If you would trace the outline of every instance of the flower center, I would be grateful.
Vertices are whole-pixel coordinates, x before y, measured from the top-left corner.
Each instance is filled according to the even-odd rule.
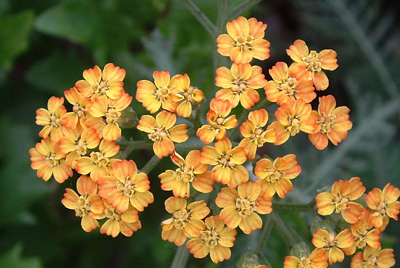
[[[72,110],[78,117],[79,118],[84,118],[85,116],[85,112],[81,105],[79,104],[77,104],[73,106]]]
[[[148,134],[149,139],[155,142],[159,142],[163,140],[164,138],[168,138],[169,136],[168,131],[163,127],[155,127],[152,133]]]
[[[229,167],[227,168],[231,168],[231,169],[235,167],[235,165],[230,159],[231,155],[225,155],[227,154],[223,155],[222,155],[220,159],[218,161],[219,165],[220,165],[224,168]]]
[[[362,267],[373,268],[378,267],[377,264],[378,258],[375,256],[370,256],[367,260],[363,262],[364,266]]]
[[[176,177],[175,175],[176,180],[181,180],[186,183],[188,182],[192,182],[195,180],[194,169],[193,167],[189,168],[184,166],[182,167],[177,169],[175,173]]]
[[[320,61],[318,53],[315,51],[311,51],[308,56],[304,56],[302,59],[306,66],[306,70],[308,71],[315,72],[320,72],[321,70],[321,61]]]
[[[329,233],[328,237],[325,239],[325,243],[324,250],[328,250],[336,245],[335,237],[334,234],[330,233]]]
[[[92,162],[96,165],[102,167],[107,167],[109,164],[109,159],[103,156],[105,155],[101,152],[92,152],[90,155]]]
[[[291,136],[295,136],[300,130],[300,122],[301,122],[297,115],[294,117],[289,117],[288,120],[289,123],[288,126],[285,127],[285,130],[289,132]]]
[[[106,217],[109,219],[115,220],[117,221],[121,221],[121,213],[119,212],[114,208],[106,208],[104,212]]]
[[[122,113],[118,111],[114,108],[116,107],[110,107],[107,109],[107,113],[105,114],[106,118],[106,120],[107,124],[111,124],[116,123],[119,118],[120,118],[121,114]]]
[[[335,210],[336,213],[338,213],[346,209],[347,209],[347,204],[349,200],[347,196],[341,196],[340,192],[338,196],[334,198]]]
[[[194,101],[193,97],[193,93],[196,88],[192,86],[188,86],[190,87],[182,93],[183,97],[183,99],[187,101],[188,102],[193,103]]]
[[[321,127],[320,132],[325,134],[330,133],[335,123],[336,116],[333,114],[329,114],[323,113],[319,120],[317,122]]]
[[[245,218],[248,216],[253,213],[256,208],[256,203],[255,201],[251,201],[247,198],[243,199],[241,198],[237,198],[235,202],[236,209],[238,213],[240,216]]]
[[[158,88],[157,89],[153,94],[156,96],[157,101],[164,102],[167,98],[170,92],[170,88],[166,86]]]
[[[50,153],[50,154],[46,156],[46,162],[47,166],[51,168],[57,166],[59,164],[59,160],[56,159],[56,154],[52,153]]]
[[[201,238],[204,242],[209,248],[213,248],[217,246],[219,242],[220,238],[218,232],[213,228],[209,229],[207,229],[203,231],[201,231]]]
[[[106,91],[110,89],[109,84],[108,86],[107,81],[99,81],[101,82],[92,85],[92,88],[93,94],[100,95],[105,95]]]
[[[83,156],[81,155],[86,155],[87,151],[87,148],[88,142],[81,139],[79,139],[79,140],[75,147],[75,151],[80,155]]]
[[[252,48],[252,44],[254,40],[254,37],[249,35],[246,35],[248,36],[242,34],[235,40],[234,45],[236,47],[240,47],[241,52],[243,52],[245,47],[247,47],[250,51]]]
[[[82,217],[86,215],[90,212],[90,209],[92,205],[91,203],[87,201],[88,195],[86,194],[84,195],[79,197],[78,201],[77,202],[77,208],[75,208],[75,212],[77,217]]]
[[[298,264],[298,268],[312,268],[312,263],[308,258],[302,257],[301,256],[300,263]]]
[[[132,181],[130,177],[126,177],[124,181],[118,180],[116,183],[117,189],[121,191],[124,195],[130,197],[128,198],[132,198],[134,195],[136,190],[136,184],[132,183]]]
[[[378,205],[375,212],[374,211],[373,216],[377,216],[382,215],[383,217],[386,213],[386,202],[385,202],[378,204]]]
[[[244,93],[244,90],[248,88],[248,81],[246,81],[241,79],[237,79],[233,81],[232,82],[233,85],[231,89],[233,94],[239,94]]]
[[[252,133],[250,137],[250,141],[253,143],[256,143],[258,147],[260,147],[264,144],[263,140],[263,136],[264,130],[263,131],[262,127],[257,127],[254,132],[255,133]]]
[[[295,85],[297,82],[298,81],[294,78],[290,77],[288,79],[284,79],[280,85],[278,86],[278,90],[286,92],[286,95],[290,97],[295,97],[297,92],[296,88],[295,90]]]
[[[60,126],[60,121],[61,121],[59,117],[57,117],[53,112],[50,116],[50,125],[55,128],[61,127]]]
[[[359,249],[365,248],[367,244],[366,239],[367,234],[368,234],[367,230],[361,230],[359,229],[356,231],[357,235],[355,238],[355,241],[357,248],[361,248]]]
[[[282,172],[276,169],[268,169],[268,173],[269,172],[271,173],[264,179],[268,182],[272,184],[279,182],[282,177]]]
[[[185,209],[182,209],[173,213],[173,217],[174,217],[173,223],[175,228],[181,230],[185,227],[186,223],[190,221],[190,219],[191,211],[189,211],[184,208]]]

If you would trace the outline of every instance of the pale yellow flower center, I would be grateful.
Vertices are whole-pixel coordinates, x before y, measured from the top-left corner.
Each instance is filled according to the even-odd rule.
[[[296,87],[295,89],[295,85],[297,82],[298,81],[294,78],[290,77],[287,79],[283,79],[282,83],[278,86],[278,90],[280,91],[284,91],[287,96],[290,97],[295,97],[297,92]]]
[[[378,205],[376,208],[375,213],[374,211],[373,216],[380,216],[378,215],[384,216],[386,213],[387,206],[386,202],[383,202],[379,204]]]
[[[232,82],[233,85],[231,89],[233,94],[239,94],[239,95],[245,92],[244,90],[248,88],[248,86],[249,82],[245,80],[241,79],[237,79],[233,81]]]
[[[369,256],[369,258],[363,262],[363,267],[368,268],[379,268],[378,263],[377,265],[378,258],[375,256]]]
[[[264,129],[263,131],[262,127],[257,127],[254,132],[255,133],[252,133],[250,137],[250,141],[253,143],[256,143],[258,147],[261,147],[264,143]]]
[[[169,134],[167,130],[163,127],[156,127],[152,130],[154,131],[148,135],[149,139],[155,142],[157,142],[161,141],[166,138],[169,138]]]
[[[82,155],[86,155],[87,151],[87,148],[88,142],[81,139],[79,139],[79,140],[75,146],[75,149],[76,153],[82,156]]]
[[[181,230],[185,227],[186,223],[190,222],[191,211],[188,211],[188,210],[184,208],[173,213],[173,218],[174,216],[173,223],[175,228]]]
[[[84,110],[80,104],[75,104],[77,105],[73,105],[72,110],[78,117],[79,118],[84,118],[85,116],[85,112]]]
[[[56,154],[53,153],[49,153],[46,157],[46,163],[48,167],[52,168],[58,165],[59,164],[59,160],[56,159]]]
[[[291,136],[294,136],[300,132],[300,122],[301,122],[299,117],[297,116],[293,117],[289,117],[288,120],[288,124],[285,128],[285,130],[289,132]]]
[[[194,167],[190,167],[182,166],[182,167],[176,170],[175,175],[176,180],[181,180],[186,183],[189,182],[193,182],[196,178],[194,172]]]
[[[114,108],[116,107],[110,107],[107,109],[107,113],[105,114],[106,118],[106,123],[109,124],[117,123],[117,122],[121,115],[121,112],[118,111]]]
[[[304,56],[302,59],[306,66],[306,70],[308,71],[315,72],[320,72],[321,70],[321,62],[319,58],[319,54],[315,51],[311,51],[308,56]]]
[[[283,176],[282,170],[281,172],[280,170],[273,168],[271,168],[266,170],[270,174],[264,179],[268,182],[272,184],[274,184],[280,181]]]
[[[130,197],[128,198],[132,198],[135,194],[137,185],[132,182],[132,181],[130,177],[126,177],[124,181],[118,180],[116,183],[117,189],[121,191],[124,195]]]
[[[182,95],[183,99],[187,101],[187,102],[194,103],[195,101],[193,97],[194,90],[198,88],[192,87],[194,86],[189,86],[189,88],[182,93]]]
[[[241,199],[243,198],[236,198],[235,204],[237,212],[241,217],[245,218],[247,217],[255,211],[257,203],[254,201],[250,201],[249,198]]]
[[[78,201],[77,202],[77,207],[75,208],[75,212],[77,217],[82,217],[88,214],[90,211],[92,204],[87,200],[88,196],[87,194],[84,195],[79,197]]]
[[[326,238],[325,239],[325,244],[323,248],[324,250],[328,250],[336,245],[335,235],[333,233],[329,233],[328,237]]]
[[[105,95],[106,91],[110,89],[109,84],[108,86],[107,81],[103,81],[103,80],[97,83],[92,85],[92,90],[93,94],[99,95]]]
[[[336,122],[336,115],[323,113],[317,122],[321,127],[320,132],[325,134],[330,133],[333,127]]]
[[[224,168],[226,168],[227,167],[232,169],[233,168],[236,166],[230,159],[232,156],[233,155],[222,155],[220,159],[218,161],[219,165],[220,165]]]
[[[57,128],[61,126],[60,121],[62,120],[53,113],[50,116],[50,125],[55,128]]]
[[[154,92],[153,93],[157,100],[157,101],[164,102],[168,97],[171,91],[169,87],[165,86],[164,87],[156,88],[158,89]]]
[[[116,210],[117,209],[111,208],[106,208],[104,212],[106,217],[109,219],[115,220],[117,221],[121,221],[121,213]]]
[[[208,248],[215,248],[218,244],[220,239],[221,239],[218,232],[214,230],[216,229],[215,228],[210,228],[212,229],[207,229],[203,231],[201,231],[201,238]]]
[[[347,205],[349,200],[348,196],[342,196],[341,193],[338,193],[338,196],[335,196],[334,198],[335,212],[338,213],[346,209],[347,209]]]
[[[367,244],[366,239],[367,241],[367,237],[368,231],[366,230],[362,230],[358,229],[356,232],[355,241],[357,248],[365,248]]]
[[[245,47],[246,47],[250,50],[252,50],[252,46],[254,39],[254,37],[249,35],[245,35],[241,34],[243,35],[238,36],[236,40],[234,42],[234,46],[236,47],[240,47],[241,52],[243,52]]]
[[[313,264],[308,258],[302,257],[301,256],[300,262],[297,267],[300,268],[312,268],[312,264]]]
[[[104,153],[102,152],[93,152],[90,154],[91,160],[95,165],[102,167],[108,167],[109,165],[109,159],[106,157],[104,157]]]

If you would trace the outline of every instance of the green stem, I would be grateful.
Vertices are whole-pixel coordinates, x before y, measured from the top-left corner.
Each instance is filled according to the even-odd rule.
[[[298,243],[298,237],[295,238],[295,235],[291,232],[278,214],[274,212],[273,212],[270,214],[275,224],[274,225],[276,228],[278,232],[284,239],[290,247],[292,247]]]
[[[147,174],[149,174],[160,161],[160,159],[155,155],[152,156],[152,157],[145,165],[141,170],[141,172],[143,172]]]
[[[201,11],[197,5],[190,0],[181,0],[182,2],[186,7],[192,14],[202,25],[208,32],[211,35],[212,39],[216,39],[217,33],[216,27],[215,26],[205,14]]]
[[[127,146],[124,150],[120,152],[122,158],[125,159],[126,159],[133,150],[138,149],[151,149],[153,145],[152,144],[151,142],[147,141],[140,141],[126,140],[122,140],[117,142],[118,144],[123,146]]]
[[[263,228],[256,250],[257,254],[262,254],[267,242],[273,226],[271,218],[267,216]]]
[[[301,204],[285,203],[273,202],[273,210],[276,211],[312,211],[315,207],[316,203],[315,200],[313,200],[307,204]]]
[[[235,19],[242,14],[252,7],[261,2],[261,0],[245,0],[231,10],[228,19],[230,20]]]
[[[181,268],[185,267],[188,260],[189,255],[189,251],[186,247],[185,244],[179,247],[178,248],[175,254],[171,268]]]

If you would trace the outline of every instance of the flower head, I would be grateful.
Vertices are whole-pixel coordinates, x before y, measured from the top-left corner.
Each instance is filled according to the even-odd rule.
[[[138,216],[138,211],[134,207],[130,205],[126,211],[120,212],[110,205],[104,203],[106,207],[104,211],[107,221],[101,226],[100,233],[105,234],[109,236],[116,237],[120,233],[127,237],[132,236],[134,232],[141,228],[141,223]]]
[[[190,117],[194,104],[199,103],[203,100],[204,93],[200,90],[190,85],[190,80],[188,74],[178,75],[174,77],[171,81],[171,87],[174,89],[170,96],[172,101],[177,103],[180,102],[176,110],[177,114],[182,117]]]
[[[302,256],[299,258],[295,256],[289,256],[285,257],[284,267],[282,268],[324,268],[328,267],[327,256],[326,258],[326,253],[324,250],[320,249],[314,249],[309,256]]]
[[[354,238],[354,243],[348,248],[343,248],[343,250],[346,255],[350,255],[354,254],[357,249],[364,250],[366,246],[371,246],[369,247],[377,248],[381,246],[380,239],[380,235],[381,233],[379,229],[375,229],[369,230],[369,223],[365,221],[361,220],[356,223],[351,225],[350,229],[352,234]]]
[[[39,132],[39,136],[43,138],[50,137],[52,142],[58,142],[63,136],[63,129],[64,127],[61,122],[61,118],[66,114],[66,109],[63,104],[65,99],[62,97],[60,98],[52,96],[48,101],[48,109],[40,108],[36,111],[36,124],[44,126],[42,130]]]
[[[61,119],[61,124],[65,126],[70,129],[82,129],[86,128],[85,122],[87,117],[86,113],[87,107],[90,101],[90,98],[81,95],[77,89],[74,87],[70,89],[63,92],[68,102],[73,105],[72,107],[72,111],[64,114]]]
[[[352,259],[351,264],[351,268],[389,268],[395,266],[395,260],[393,252],[393,249],[385,249],[381,250],[381,248],[374,248],[367,246],[365,250],[361,252],[356,253]]]

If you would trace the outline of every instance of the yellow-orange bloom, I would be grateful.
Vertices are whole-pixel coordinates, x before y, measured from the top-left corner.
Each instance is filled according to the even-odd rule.
[[[395,266],[395,261],[393,251],[393,249],[385,249],[381,250],[381,248],[374,248],[367,246],[365,250],[361,252],[356,253],[352,259],[351,264],[351,268],[389,268]]]
[[[61,118],[66,114],[66,109],[63,104],[65,99],[62,97],[60,98],[52,96],[48,101],[48,106],[47,104],[48,109],[40,108],[36,110],[36,124],[39,125],[44,126],[42,130],[39,132],[39,136],[43,138],[50,137],[52,142],[58,142],[63,136],[63,129],[64,127],[61,122]]]
[[[350,229],[352,234],[354,238],[354,243],[348,248],[343,248],[343,250],[346,255],[350,255],[354,254],[357,249],[363,250],[366,246],[371,246],[369,247],[377,248],[381,246],[380,239],[380,234],[381,234],[380,230],[376,229],[369,230],[369,223],[361,220],[356,223],[351,225]]]
[[[96,219],[103,219],[105,216],[104,212],[105,208],[102,198],[97,194],[97,184],[88,176],[83,175],[77,179],[77,190],[79,195],[73,190],[69,188],[66,188],[66,192],[64,193],[64,197],[61,201],[64,206],[69,209],[75,210],[76,216],[82,218],[81,222],[81,226],[84,231],[89,232],[101,226]]]
[[[324,71],[322,70],[327,70],[334,71],[338,66],[336,58],[337,54],[334,50],[330,49],[325,49],[318,53],[314,50],[309,51],[309,49],[305,42],[301,40],[296,40],[286,51],[293,61],[295,61],[294,66],[295,72],[301,73],[306,71],[309,75],[309,78],[314,82],[316,90],[324,90],[329,86],[329,81]]]
[[[340,213],[345,221],[349,223],[356,223],[359,219],[360,216],[363,210],[363,206],[360,204],[352,201],[356,200],[361,197],[364,193],[366,189],[361,182],[359,177],[352,177],[349,181],[341,180],[335,182],[332,186],[331,193],[327,192],[319,193],[316,197],[316,205],[318,208],[318,213],[325,216],[334,213]]]
[[[166,111],[161,111],[163,112],[158,113],[155,118],[149,115],[143,115],[140,120],[137,128],[142,131],[148,133],[148,138],[153,141],[153,151],[160,159],[171,154],[174,152],[175,148],[174,142],[180,143],[184,142],[188,139],[187,130],[187,124],[182,124],[174,126],[176,122],[176,115]]]
[[[166,191],[172,190],[175,197],[190,197],[190,186],[192,185],[194,189],[200,192],[204,193],[208,193],[212,191],[214,182],[208,169],[208,165],[200,163],[201,152],[197,150],[193,150],[188,153],[186,160],[181,157],[177,152],[174,152],[171,157],[172,160],[179,168],[174,171],[172,170],[168,170],[158,176],[161,180],[161,188]]]
[[[130,205],[126,211],[122,212],[117,211],[115,208],[105,202],[104,203],[106,207],[104,211],[107,221],[101,226],[100,233],[105,234],[109,236],[116,237],[120,233],[127,237],[132,236],[134,232],[141,228],[141,223],[138,216],[138,212],[135,208]]]
[[[226,129],[230,129],[236,127],[238,124],[235,114],[227,117],[231,111],[231,105],[228,100],[212,99],[210,103],[210,109],[206,116],[209,125],[204,125],[198,129],[196,135],[205,143],[211,143],[214,139],[221,140],[226,137]]]
[[[271,213],[272,209],[272,203],[270,199],[266,199],[261,196],[261,186],[257,183],[248,182],[239,185],[237,190],[228,187],[222,188],[215,201],[216,205],[221,208],[223,208],[220,213],[220,217],[229,228],[233,229],[239,226],[239,227],[245,234],[249,234],[253,231],[262,228],[262,218],[256,213],[263,214]]]
[[[216,70],[216,86],[221,87],[221,90],[217,91],[216,95],[216,99],[229,100],[232,108],[236,107],[240,100],[240,103],[244,108],[249,109],[256,103],[259,101],[260,97],[256,89],[262,88],[267,83],[262,72],[262,68],[258,66],[251,66],[249,63],[245,64],[237,64],[233,63],[230,70],[225,67],[221,67]]]
[[[226,138],[222,140],[215,143],[215,147],[209,146],[204,146],[201,155],[200,162],[204,164],[208,164],[214,166],[211,171],[211,175],[214,180],[223,184],[227,184],[229,187],[234,188],[239,184],[247,182],[249,178],[248,172],[246,168],[241,165],[247,160],[246,155],[245,149],[239,146],[232,149],[232,145],[229,139]]]
[[[139,211],[144,211],[142,210],[155,200],[152,193],[148,191],[150,188],[150,181],[145,173],[137,173],[137,166],[133,160],[122,160],[116,162],[111,165],[110,175],[101,177],[97,182],[99,185],[99,195],[105,199],[106,201],[120,212],[126,211],[129,207],[130,204]]]
[[[304,99],[299,99],[294,101],[290,99],[286,102],[282,103],[280,107],[276,110],[275,115],[277,120],[269,125],[267,129],[273,129],[276,131],[277,137],[275,145],[280,145],[287,141],[290,136],[294,136],[301,131],[308,133],[313,133],[318,130],[318,126],[315,118],[311,116],[312,108],[310,104],[306,103]]]
[[[224,56],[229,56],[234,63],[249,63],[253,58],[263,60],[269,58],[270,45],[269,41],[263,39],[267,25],[253,18],[247,19],[241,16],[238,19],[228,22],[226,26],[228,34],[221,34],[217,39],[218,53]]]
[[[171,81],[171,88],[173,88],[174,93],[173,91],[170,95],[172,101],[177,103],[180,102],[176,109],[177,114],[182,117],[190,117],[194,103],[199,103],[203,100],[204,94],[201,90],[190,85],[190,80],[188,74],[183,75],[176,75]]]
[[[111,99],[118,99],[124,93],[123,84],[123,80],[126,74],[125,70],[117,66],[112,63],[107,63],[102,71],[97,65],[92,68],[85,70],[83,73],[84,80],[80,80],[76,82],[75,86],[82,96],[93,98],[104,95]]]
[[[328,267],[327,256],[326,258],[326,253],[324,250],[320,249],[314,249],[309,256],[303,256],[299,258],[295,256],[289,256],[285,257],[284,266],[283,268],[324,268]]]
[[[310,103],[311,101],[315,99],[316,95],[312,81],[308,79],[307,73],[299,73],[293,71],[293,64],[289,68],[286,63],[282,62],[278,62],[268,71],[273,80],[268,81],[264,88],[265,92],[269,101],[278,103],[279,105],[284,102],[288,101],[289,99],[294,100],[301,98],[305,100],[306,103]]]
[[[203,258],[210,254],[210,258],[214,263],[218,263],[231,258],[231,251],[230,249],[234,244],[235,237],[237,233],[235,229],[232,229],[225,227],[224,222],[217,216],[211,216],[205,219],[205,229],[201,231],[199,237],[195,237],[189,240],[186,246],[188,248],[195,258]]]
[[[78,127],[79,130],[86,128],[85,122],[86,118],[86,113],[87,107],[90,101],[90,99],[81,95],[77,89],[74,87],[70,89],[63,92],[68,102],[73,105],[72,108],[72,112],[68,112],[62,116],[61,121],[62,125],[63,125],[70,129],[75,129]]]
[[[261,187],[263,195],[266,197],[272,197],[276,192],[280,198],[284,198],[288,192],[292,190],[293,186],[290,180],[297,177],[301,172],[301,168],[298,164],[296,160],[296,155],[290,154],[283,157],[278,157],[272,162],[270,159],[264,158],[260,160],[256,163],[255,170],[255,174]]]
[[[311,116],[315,118],[318,126],[318,129],[316,133],[310,133],[309,138],[312,143],[317,149],[321,150],[327,147],[328,143],[328,138],[335,146],[343,140],[347,138],[347,131],[352,128],[352,123],[349,119],[349,114],[350,110],[345,106],[341,106],[336,108],[336,99],[331,95],[319,97],[319,102],[318,111],[312,111]]]
[[[66,164],[65,157],[66,155],[59,152],[57,144],[52,142],[50,138],[42,139],[40,143],[36,143],[35,148],[31,148],[29,151],[31,163],[31,168],[37,171],[37,176],[47,182],[53,174],[55,180],[60,183],[62,183],[67,179],[73,175],[71,168]]]
[[[137,83],[136,99],[140,102],[142,102],[143,106],[151,113],[156,113],[162,106],[162,108],[171,112],[175,112],[178,103],[172,100],[170,93],[174,92],[173,84],[173,80],[177,78],[174,76],[171,80],[169,71],[156,71],[153,73],[154,83],[150,81],[146,80],[142,80]]]
[[[263,146],[265,142],[274,143],[276,140],[276,132],[272,129],[264,131],[263,127],[267,124],[268,120],[268,113],[264,108],[259,110],[251,111],[248,116],[248,120],[245,121],[240,127],[240,132],[244,138],[240,141],[239,146],[244,147],[246,151],[248,159],[253,160],[256,154],[257,148]]]
[[[175,243],[178,247],[185,243],[187,237],[188,238],[197,237],[201,235],[201,231],[205,230],[205,225],[202,219],[208,215],[210,211],[206,204],[203,200],[199,201],[193,202],[188,205],[186,199],[175,197],[169,197],[165,202],[165,207],[167,211],[173,215],[173,217],[163,221],[161,224],[162,226],[162,239],[167,241]]]
[[[369,208],[374,211],[370,219],[372,225],[378,228],[382,226],[384,222],[384,218],[388,217],[396,220],[397,222],[400,209],[400,202],[397,201],[400,195],[400,190],[396,187],[389,183],[382,190],[378,188],[375,188],[366,195],[365,199]]]
[[[326,251],[327,257],[329,261],[329,265],[338,262],[342,262],[344,258],[344,252],[340,249],[350,247],[354,243],[354,239],[349,229],[345,229],[335,236],[335,234],[323,229],[319,229],[314,233],[312,241],[313,245],[317,248],[321,248]]]

